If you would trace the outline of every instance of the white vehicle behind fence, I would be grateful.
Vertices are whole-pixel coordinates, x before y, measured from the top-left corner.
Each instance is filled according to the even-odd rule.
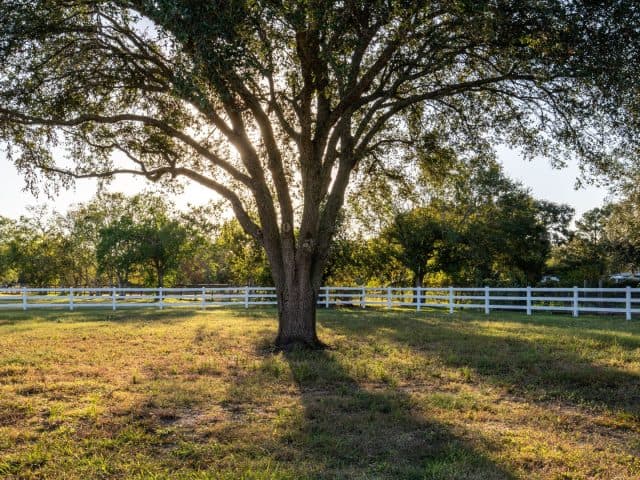
[[[542,284],[549,284],[556,283],[560,282],[560,278],[558,276],[552,275],[547,275],[543,276],[540,282]]]
[[[631,281],[640,281],[640,273],[637,273],[625,272],[623,273],[618,273],[614,274],[609,277],[609,280],[613,281],[617,283]]]

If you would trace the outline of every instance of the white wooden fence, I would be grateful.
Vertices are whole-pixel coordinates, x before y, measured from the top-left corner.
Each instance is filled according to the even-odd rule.
[[[575,317],[582,313],[624,314],[627,321],[640,312],[640,288],[489,288],[411,288],[373,287],[322,287],[318,300],[318,306],[328,308],[334,306],[365,308],[369,307],[388,308],[412,308],[418,311],[427,308],[445,308],[451,313],[457,309],[478,309],[487,314],[494,310],[522,311],[529,315],[536,311],[569,312]],[[173,308],[178,307],[203,308],[218,306],[238,306],[242,307],[276,305],[276,295],[274,287],[170,288],[72,288],[0,288],[0,309],[20,309],[24,310],[56,307],[71,310],[82,308],[109,308],[113,310],[129,307]]]

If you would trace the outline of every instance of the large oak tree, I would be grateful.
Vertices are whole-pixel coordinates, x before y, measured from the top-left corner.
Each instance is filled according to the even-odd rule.
[[[589,169],[615,171],[625,166],[616,156],[632,150],[636,127],[640,13],[635,1],[539,0],[219,0],[2,0],[0,7],[0,140],[31,186],[43,175],[49,185],[85,177],[109,178],[117,174],[141,175],[151,180],[172,182],[178,176],[206,186],[227,200],[243,228],[264,246],[277,290],[279,313],[278,346],[285,348],[297,343],[317,347],[315,309],[323,268],[345,194],[354,176],[378,171],[375,166],[405,158],[397,152],[420,141],[421,132],[449,145],[488,144],[494,139],[523,147],[530,154],[543,153],[562,162],[565,147],[576,154]],[[66,160],[51,152],[67,151]]]

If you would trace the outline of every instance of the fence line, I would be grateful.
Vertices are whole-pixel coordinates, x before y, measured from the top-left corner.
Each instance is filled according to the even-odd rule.
[[[511,310],[522,311],[529,315],[536,311],[567,312],[577,317],[582,313],[624,314],[627,321],[640,312],[640,288],[531,288],[455,287],[433,288],[377,287],[322,287],[318,299],[318,306],[328,308],[335,306],[365,308],[369,307],[388,308],[415,308],[418,312],[424,308],[443,308],[452,313],[457,309],[476,309],[488,314],[494,310]],[[91,288],[86,287],[50,288],[0,288],[0,309],[64,308],[72,311],[79,308],[104,308],[151,307],[160,309],[180,307],[203,308],[221,306],[241,306],[245,308],[252,306],[277,305],[275,287],[240,287],[156,288],[117,288],[113,287]]]

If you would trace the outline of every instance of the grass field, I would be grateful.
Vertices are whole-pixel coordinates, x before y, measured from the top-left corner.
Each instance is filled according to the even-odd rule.
[[[364,311],[320,311],[320,337],[333,347],[325,352],[273,354],[268,347],[275,334],[275,311],[142,311],[0,313],[0,478],[75,479],[122,478],[181,479],[510,479],[625,479],[640,478],[640,321],[591,317],[499,315]]]

